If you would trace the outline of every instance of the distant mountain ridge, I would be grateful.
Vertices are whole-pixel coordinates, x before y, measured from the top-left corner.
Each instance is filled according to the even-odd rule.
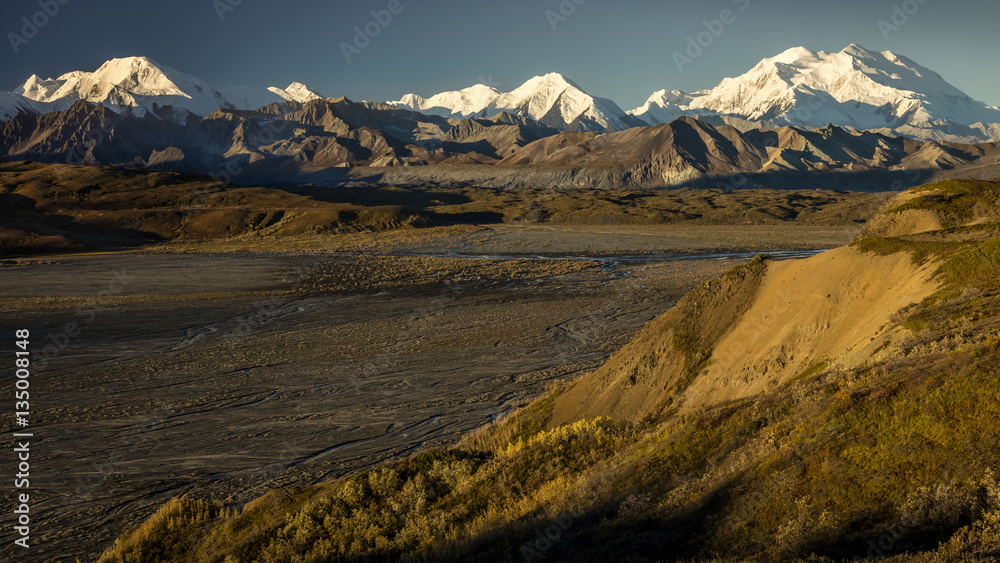
[[[684,186],[785,187],[803,181],[836,189],[901,189],[935,175],[996,176],[1000,171],[1000,142],[981,142],[980,137],[1000,137],[1000,125],[968,121],[990,118],[995,109],[973,101],[932,72],[890,52],[876,54],[855,46],[834,54],[794,49],[760,63],[751,72],[703,92],[660,91],[642,110],[628,114],[612,102],[591,96],[566,78],[556,73],[535,77],[508,93],[483,85],[423,98],[411,94],[394,103],[357,102],[344,98],[327,98],[302,83],[260,91],[244,88],[221,89],[143,57],[110,60],[94,72],[71,72],[52,80],[33,76],[14,92],[0,94],[0,108],[6,108],[7,119],[0,121],[0,159],[137,167],[211,174],[241,182],[275,183],[467,185],[503,188],[525,186],[656,188]],[[883,121],[893,126],[863,128]]]
[[[524,116],[502,113],[489,118],[448,119],[382,104],[337,98],[275,103],[258,110],[221,109],[182,124],[153,114],[116,113],[103,105],[79,100],[65,111],[42,114],[25,113],[0,124],[0,158],[92,165],[111,165],[208,174],[246,185],[313,184],[322,185],[457,185],[502,188],[541,186],[580,189],[649,189],[688,186],[730,189],[803,186],[866,190],[901,189],[933,177],[993,177],[1000,174],[1000,143],[964,144],[915,140],[830,126],[813,130],[790,127],[745,130],[719,122],[683,117],[664,125],[637,127],[610,133],[562,131]]]
[[[640,126],[664,124],[686,115],[714,123],[731,125],[741,130],[792,126],[816,130],[828,124],[916,139],[972,143],[1000,140],[1000,108],[976,101],[927,68],[891,51],[875,52],[853,44],[835,54],[796,47],[764,60],[742,75],[722,80],[716,87],[692,93],[666,89],[653,93],[644,105],[626,112],[611,100],[591,95],[558,72],[534,77],[508,93],[483,83],[426,97],[411,93],[386,105],[449,119],[488,118],[503,113],[521,116],[563,131],[608,133]],[[172,69],[144,56],[111,59],[92,72],[72,71],[51,80],[33,75],[12,92],[0,93],[0,121],[22,114],[63,111],[79,100],[102,104],[115,112],[142,116],[147,114],[181,123],[206,116],[217,110],[256,110],[271,104],[289,102],[303,103],[326,97],[298,81],[285,88],[271,87],[261,91],[245,87],[216,88],[199,78]]]
[[[688,94],[675,90],[662,90],[653,94],[644,105],[628,112],[651,125],[669,122],[681,116],[723,116],[768,123],[773,126],[789,125],[807,128],[818,128],[830,123],[844,127],[910,137],[921,140],[947,140],[961,142],[974,142],[1000,139],[1000,111],[975,100],[945,81],[940,75],[902,56],[889,51],[875,52],[853,44],[838,53],[816,52],[800,47],[790,49],[774,57],[765,59],[741,76],[725,79],[712,89]]]
[[[274,87],[261,91],[242,86],[216,89],[201,79],[175,70],[146,57],[128,57],[108,60],[94,72],[76,71],[66,73],[54,79],[44,79],[34,74],[12,92],[0,95],[0,119],[8,119],[25,111],[40,113],[65,110],[78,100],[101,104],[118,113],[127,112],[140,117],[149,112],[165,118],[164,108],[170,106],[169,117],[182,122],[190,115],[203,117],[219,109],[253,110],[275,103],[290,101],[302,102],[324,97],[301,83],[294,83],[285,89]]]
[[[532,78],[513,91],[504,93],[492,87],[479,84],[457,91],[442,92],[429,98],[423,98],[415,94],[407,94],[397,101],[388,102],[395,106],[452,118],[463,118],[473,116],[488,117],[504,112],[527,116],[540,122],[563,130],[576,131],[615,131],[643,125],[641,121],[631,117],[611,100],[591,96],[570,80],[558,73],[551,73]]]
[[[435,164],[493,164],[531,142],[557,134],[557,130],[524,117],[502,113],[487,119],[450,120],[371,102],[354,102],[345,98],[313,99],[303,103],[293,100],[273,103],[258,110],[218,109],[204,117],[189,117],[183,124],[151,113],[117,112],[101,104],[78,100],[65,110],[41,114],[24,112],[0,124],[0,157],[78,164],[133,166],[203,173],[238,171],[247,174],[283,169],[291,173],[322,168],[416,166]]]
[[[853,43],[838,53],[814,52],[800,46],[763,60],[743,75],[722,80],[715,88],[691,93],[666,89],[654,92],[643,105],[625,113],[611,101],[591,96],[557,73],[533,78],[512,92],[505,94],[482,83],[462,90],[444,92],[425,98],[411,93],[390,104],[436,115],[459,117],[492,114],[501,110],[525,114],[563,130],[613,132],[643,124],[659,125],[683,116],[715,119],[745,129],[787,126],[817,129],[828,124],[924,140],[938,140],[972,143],[1000,139],[1000,109],[978,102],[944,80],[940,75],[892,51],[875,52]]]

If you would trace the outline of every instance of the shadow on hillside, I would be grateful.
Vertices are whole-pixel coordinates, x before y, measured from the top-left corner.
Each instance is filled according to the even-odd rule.
[[[307,196],[326,203],[347,204],[363,207],[400,206],[403,214],[419,216],[436,225],[463,224],[489,224],[502,223],[504,218],[502,213],[491,211],[470,211],[451,213],[441,213],[430,208],[441,206],[455,206],[472,203],[474,199],[464,194],[433,189],[389,187],[335,187],[297,186],[280,188],[290,193]]]
[[[712,490],[705,492],[693,506],[668,511],[654,507],[666,490],[637,490],[633,488],[600,493],[606,500],[603,504],[579,514],[565,514],[554,517],[537,517],[510,522],[500,527],[487,530],[427,559],[442,562],[470,556],[484,563],[520,560],[541,561],[699,561],[719,549],[712,539],[719,536],[720,517],[739,507],[760,505],[768,499],[746,498],[742,491],[746,473],[733,476]],[[812,522],[806,522],[799,535],[785,539],[793,551],[844,560],[869,555],[872,521],[865,519],[853,523],[847,528],[855,531],[847,536],[832,538],[813,533]],[[954,530],[945,533],[928,535],[912,532],[896,538],[896,551],[933,549],[939,542],[947,539]],[[762,548],[776,548],[780,553],[782,546],[775,545],[777,528],[787,524],[787,516],[774,515],[773,526],[766,524],[744,539]],[[368,561],[362,558],[349,558],[348,561]]]
[[[17,230],[45,238],[60,237],[88,248],[107,248],[122,249],[142,246],[151,242],[163,242],[165,238],[154,232],[124,226],[108,225],[97,225],[66,216],[32,211],[0,213],[0,228]],[[7,254],[32,254],[40,252],[59,252],[71,248],[51,247],[21,246],[17,244],[5,244],[0,240],[1,251]]]
[[[872,192],[901,191],[946,177],[942,171],[926,169],[913,169],[909,170],[871,170],[859,171],[837,170],[826,172],[812,172],[786,171],[740,174],[711,178],[695,179],[672,187],[674,188],[717,189],[729,190],[760,189],[798,190],[821,189],[835,191],[851,191]]]
[[[680,189],[685,188],[734,190],[755,189],[821,189],[834,191],[893,192],[950,177],[964,176],[953,171],[926,169],[888,170],[841,170],[806,172],[788,170],[771,172],[745,173],[694,179],[669,186],[657,185],[660,181],[658,174],[638,173],[634,165],[606,168],[601,167],[545,168],[527,166],[523,168],[536,185],[507,186],[498,178],[495,167],[482,165],[472,166],[418,166],[393,168],[390,182],[385,169],[347,168],[332,168],[299,173],[289,172],[279,175],[260,175],[247,178],[247,185],[266,185],[285,188],[306,183],[317,186],[366,187],[375,188],[389,186],[457,188],[479,186],[492,189],[513,189],[517,187],[543,188],[573,184],[570,190],[585,189],[618,190]],[[977,175],[1000,174],[1000,170],[982,169]],[[518,168],[506,166],[501,168],[506,175]]]

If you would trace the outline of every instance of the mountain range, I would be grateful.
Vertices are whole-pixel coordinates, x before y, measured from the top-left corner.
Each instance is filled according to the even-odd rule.
[[[109,60],[93,72],[77,71],[66,73],[54,79],[44,79],[34,74],[12,92],[0,94],[0,119],[8,119],[23,112],[40,113],[65,110],[78,100],[101,104],[117,113],[130,113],[138,117],[150,113],[184,123],[190,116],[203,117],[218,109],[254,110],[275,102],[292,101],[300,102],[324,98],[321,94],[300,83],[294,83],[286,88],[271,87],[262,92],[243,86],[215,89],[201,79],[175,70],[145,57],[129,57]]]
[[[593,96],[557,72],[534,77],[508,93],[483,83],[426,97],[411,93],[386,104],[435,116],[457,119],[494,116],[504,112],[529,118],[558,130],[605,133],[646,125],[660,125],[682,116],[716,119],[744,130],[788,125],[804,128],[819,128],[829,124],[922,140],[941,140],[970,143],[1000,139],[1000,109],[976,101],[932,71],[892,51],[875,52],[853,44],[834,54],[797,47],[763,60],[743,75],[722,80],[716,87],[692,93],[666,89],[654,92],[642,106],[625,112],[615,101]],[[21,114],[64,110],[79,100],[101,104],[118,113],[129,112],[137,116],[149,113],[183,123],[192,116],[203,117],[218,109],[253,110],[284,101],[304,102],[325,97],[302,83],[259,90],[241,86],[217,88],[196,77],[177,71],[143,56],[108,60],[94,72],[74,71],[49,80],[33,75],[11,92],[0,93],[0,121]]]
[[[645,104],[629,113],[651,124],[668,122],[682,115],[711,115],[735,117],[758,123],[816,128],[829,124],[910,137],[916,139],[970,142],[1000,139],[1000,111],[973,99],[947,82],[938,74],[905,57],[889,51],[873,52],[853,44],[838,53],[813,52],[801,47],[790,49],[774,57],[765,59],[745,74],[724,80],[715,88],[690,94],[665,90],[654,93]]]
[[[616,131],[642,124],[658,125],[683,116],[718,118],[743,129],[789,125],[806,128],[819,128],[829,124],[925,140],[974,142],[1000,139],[1000,111],[966,95],[932,71],[892,51],[874,52],[854,44],[837,53],[814,52],[800,46],[763,60],[742,76],[725,79],[714,88],[692,93],[663,89],[652,94],[644,105],[626,112],[609,100],[591,97],[570,81],[556,74],[533,78],[512,92],[503,93],[481,84],[458,91],[444,92],[425,99],[412,93],[391,104],[447,117],[488,116],[503,110],[518,113],[568,131]]]
[[[625,112],[613,101],[589,95],[573,82],[557,73],[550,73],[543,76],[536,76],[510,92],[504,93],[492,87],[480,84],[458,91],[444,92],[425,99],[415,94],[408,94],[399,100],[389,103],[394,106],[452,118],[489,117],[502,111],[530,117],[542,123],[562,130],[603,132],[619,130],[647,124]]]
[[[94,72],[71,72],[52,80],[33,76],[13,92],[0,94],[0,158],[139,167],[211,174],[235,182],[456,184],[510,187],[527,184],[578,187],[781,186],[766,175],[813,174],[810,181],[841,188],[875,189],[870,173],[889,173],[899,188],[927,180],[932,175],[995,175],[1000,167],[1000,139],[1000,111],[970,99],[931,71],[891,52],[874,53],[853,45],[838,53],[815,53],[798,47],[759,64],[745,75],[723,81],[714,89],[693,94],[659,91],[643,106],[627,113],[611,101],[593,97],[559,74],[539,75],[507,94],[485,84],[424,98],[411,94],[388,104],[326,97],[301,83],[259,91],[248,88],[214,88],[202,80],[141,57],[110,60]],[[848,173],[822,178],[828,171]]]

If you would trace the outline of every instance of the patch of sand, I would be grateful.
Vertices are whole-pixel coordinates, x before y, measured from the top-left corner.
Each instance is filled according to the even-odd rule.
[[[893,315],[906,306],[921,300],[941,287],[935,276],[939,263],[931,261],[915,266],[909,253],[887,255],[865,254],[852,247],[843,247],[801,260],[768,262],[734,271],[703,284],[679,302],[677,306],[648,324],[628,345],[556,398],[550,426],[601,416],[636,421],[667,406],[676,405],[683,412],[754,396],[790,381],[816,364],[827,362],[833,366],[852,367],[870,361],[886,340],[896,340],[901,329],[892,322]],[[700,364],[703,359],[708,360],[697,374],[687,363]],[[711,356],[699,356],[698,350],[711,350]],[[680,396],[677,391],[691,381]]]
[[[865,230],[865,236],[892,237],[899,237],[943,229],[944,226],[939,215],[931,210],[917,210],[911,209],[896,213],[880,215],[871,221]]]
[[[911,191],[906,191],[891,198],[875,216],[871,218],[865,226],[862,236],[875,237],[898,237],[939,230],[945,227],[941,218],[936,212],[929,210],[913,209],[892,213],[886,213],[887,210],[895,208],[926,194],[921,192]]]
[[[678,381],[695,373],[686,368],[688,362],[699,363],[699,358],[708,359],[699,353],[710,350],[714,343],[726,333],[734,320],[739,318],[756,296],[767,270],[766,262],[754,260],[744,266],[701,284],[687,295],[674,307],[650,323],[626,346],[614,354],[610,360],[556,398],[550,423],[551,427],[585,418],[606,417],[635,421],[673,400]]]
[[[863,253],[852,247],[843,247],[803,260],[770,263],[765,280],[752,306],[717,345],[710,365],[686,391],[682,409],[689,409],[752,396],[789,381],[820,361],[848,368],[863,364],[883,342],[892,324],[891,317],[902,308],[925,298],[941,286],[934,276],[939,263],[930,261],[920,266],[914,264],[909,253],[898,253],[886,256]]]

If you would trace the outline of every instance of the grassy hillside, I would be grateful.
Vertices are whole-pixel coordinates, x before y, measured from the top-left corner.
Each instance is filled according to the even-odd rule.
[[[192,499],[176,499],[118,541],[100,561],[318,562],[323,561],[643,561],[844,560],[887,557],[891,561],[995,561],[1000,552],[1000,372],[1000,236],[996,193],[1000,182],[948,183],[918,188],[889,203],[880,220],[891,227],[830,255],[784,265],[759,259],[693,291],[678,308],[653,323],[601,369],[446,450],[433,451],[313,487],[275,491],[236,511]],[[875,302],[881,293],[907,290],[906,298]],[[769,354],[741,354],[740,344]],[[914,223],[902,215],[931,212]],[[852,323],[863,312],[874,317]]]
[[[223,185],[205,176],[120,168],[9,162],[0,164],[0,255],[87,249],[110,249],[172,241],[267,240],[441,225],[513,223],[656,225],[683,221],[697,224],[760,225],[800,224],[817,225],[852,225],[871,216],[888,195],[820,190],[736,190],[606,191],[533,189],[507,191],[468,187],[340,187],[298,186],[287,190]]]
[[[205,176],[103,167],[74,166],[23,162],[0,164],[0,254],[122,247],[174,240],[213,240],[252,236],[284,237],[333,232],[395,228],[419,223],[419,218],[404,215],[399,205],[368,206],[318,201],[279,190],[222,185]]]

